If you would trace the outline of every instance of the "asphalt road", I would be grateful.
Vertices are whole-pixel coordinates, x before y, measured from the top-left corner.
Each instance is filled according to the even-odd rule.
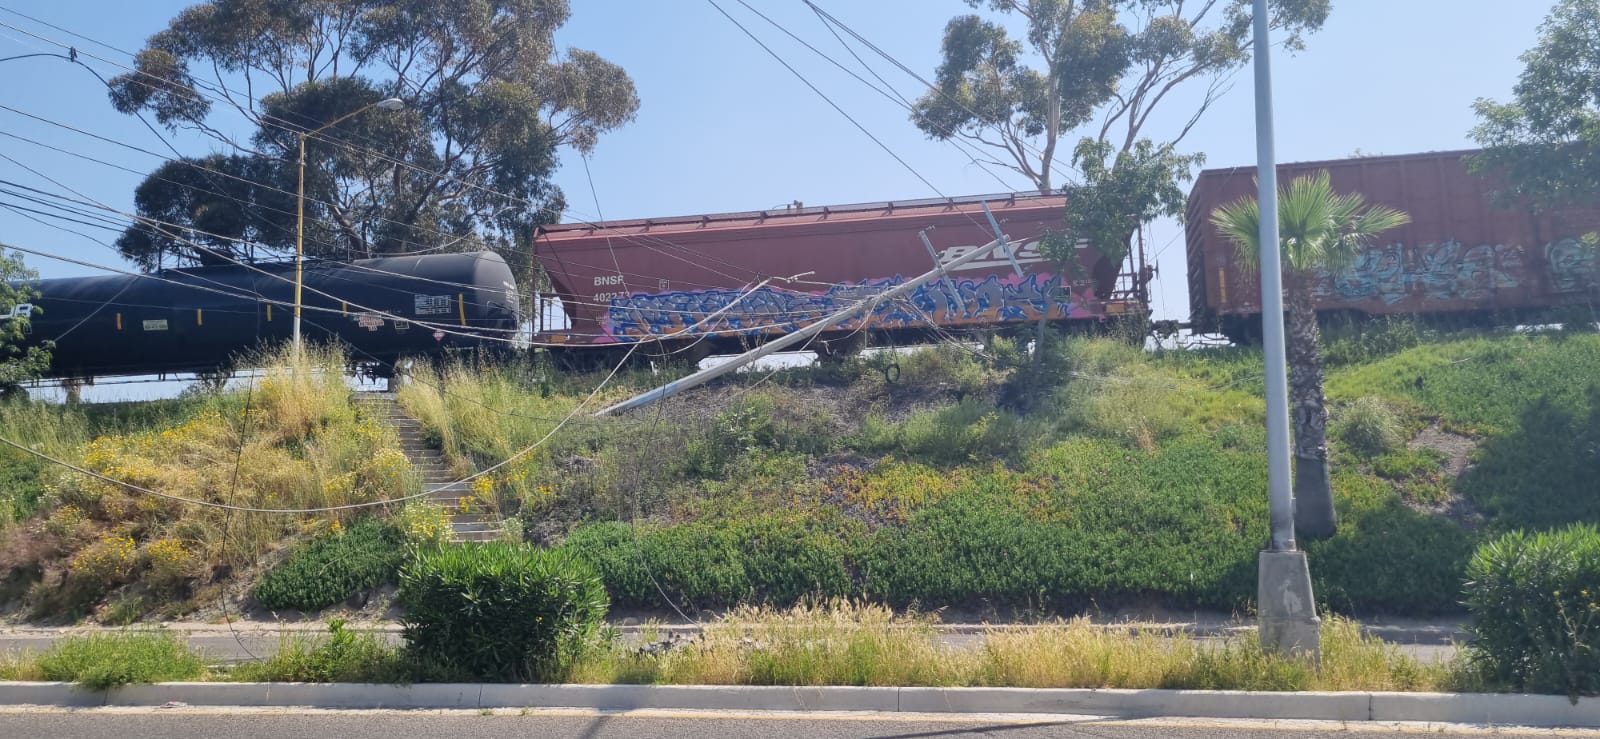
[[[501,711],[486,715],[470,711],[265,711],[174,708],[170,709],[0,710],[0,737],[47,739],[129,739],[137,736],[193,739],[269,737],[273,739],[393,739],[397,737],[453,737],[463,739],[523,739],[527,737],[576,737],[582,739],[670,737],[775,739],[800,736],[827,739],[850,737],[915,738],[982,736],[1021,739],[1044,737],[1093,737],[1100,739],[1261,739],[1272,736],[1305,739],[1424,735],[1432,737],[1600,737],[1600,731],[1518,730],[1414,724],[1377,725],[1318,722],[1239,722],[1166,719],[1110,720],[1088,717],[1022,715],[956,716],[881,714],[813,714],[644,711],[620,713],[550,710],[528,712]]]

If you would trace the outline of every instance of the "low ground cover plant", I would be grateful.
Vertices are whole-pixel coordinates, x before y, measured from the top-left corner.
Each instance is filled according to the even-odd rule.
[[[393,582],[405,555],[406,537],[397,526],[376,517],[365,517],[355,520],[348,526],[338,524],[294,550],[288,558],[266,574],[252,590],[252,597],[264,607],[275,610],[290,609],[316,611],[346,600],[364,590]]]

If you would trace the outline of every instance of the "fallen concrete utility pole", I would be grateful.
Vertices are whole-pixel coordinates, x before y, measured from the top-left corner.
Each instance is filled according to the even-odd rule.
[[[804,328],[774,340],[719,365],[703,370],[598,411],[593,415],[602,416],[643,406],[699,385],[815,336],[859,313],[869,313],[881,303],[894,300],[958,267],[988,254],[1005,242],[1003,237],[980,247],[945,264],[936,264],[935,269],[878,294],[862,300]]]

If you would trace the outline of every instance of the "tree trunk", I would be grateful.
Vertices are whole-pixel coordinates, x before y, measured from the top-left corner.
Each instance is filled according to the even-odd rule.
[[[1289,284],[1286,348],[1289,376],[1289,395],[1294,448],[1294,513],[1297,538],[1309,540],[1328,538],[1336,532],[1337,523],[1327,462],[1326,427],[1327,420],[1320,355],[1318,328],[1310,286],[1304,279],[1290,279]]]

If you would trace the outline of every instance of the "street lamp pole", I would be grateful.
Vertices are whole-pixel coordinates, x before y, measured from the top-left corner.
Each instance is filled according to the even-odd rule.
[[[298,133],[298,166],[297,221],[294,305],[292,327],[292,341],[296,357],[300,356],[302,349],[302,337],[301,326],[303,283],[303,252],[306,145],[307,139],[341,122],[375,107],[387,110],[400,110],[405,104],[398,98],[386,98],[341,116],[315,129]]]
[[[1275,143],[1272,106],[1268,0],[1254,0],[1254,55],[1256,123],[1258,162],[1259,256],[1263,322],[1270,537],[1268,548],[1260,553],[1258,563],[1258,604],[1259,634],[1264,648],[1281,653],[1301,653],[1317,657],[1320,652],[1320,622],[1316,614],[1306,554],[1296,546],[1294,531],[1282,283],[1277,198]]]

